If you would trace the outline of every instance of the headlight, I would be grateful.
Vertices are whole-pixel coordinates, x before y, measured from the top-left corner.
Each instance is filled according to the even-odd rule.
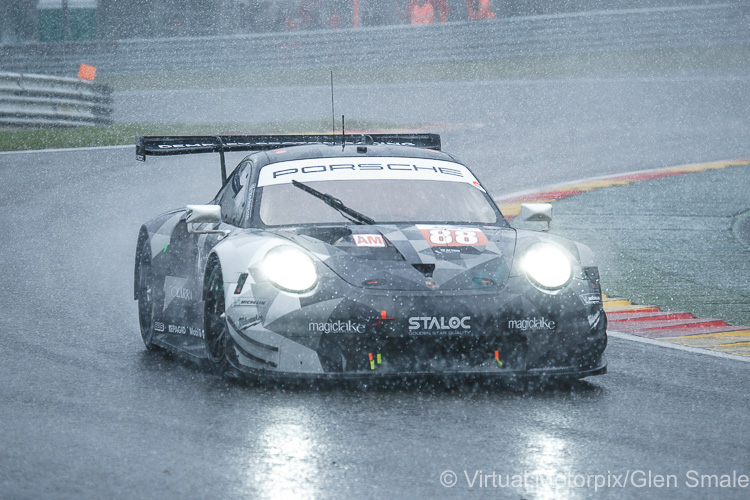
[[[567,285],[570,281],[572,277],[572,268],[570,260],[566,254],[559,248],[551,244],[545,243],[538,243],[531,246],[522,257],[521,263],[521,267],[531,281],[538,286],[544,289],[552,290],[559,289]]]
[[[261,268],[266,278],[279,288],[292,292],[304,292],[312,289],[318,281],[318,276],[315,264],[309,255],[297,248],[289,245],[280,245],[270,250],[264,258]]]

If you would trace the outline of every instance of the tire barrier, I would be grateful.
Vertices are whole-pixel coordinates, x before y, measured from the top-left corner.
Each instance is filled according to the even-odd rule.
[[[75,78],[65,78],[41,75],[10,73],[0,73],[0,127],[10,128],[67,127],[107,125],[112,123],[113,105],[110,88],[105,85]]]

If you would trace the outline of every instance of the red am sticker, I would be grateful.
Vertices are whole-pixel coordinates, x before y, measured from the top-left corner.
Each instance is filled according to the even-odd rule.
[[[420,225],[419,228],[422,235],[426,239],[430,246],[446,246],[450,247],[461,246],[470,246],[485,245],[489,242],[486,236],[479,228],[448,228],[436,226],[430,226]]]
[[[380,234],[354,234],[353,237],[355,245],[359,247],[384,247],[386,246],[384,237]]]

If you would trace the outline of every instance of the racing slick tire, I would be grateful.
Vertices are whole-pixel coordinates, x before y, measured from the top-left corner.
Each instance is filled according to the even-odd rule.
[[[226,374],[228,366],[227,352],[232,342],[228,329],[225,313],[225,300],[223,279],[221,266],[217,258],[212,257],[208,263],[204,285],[205,294],[204,311],[204,343],[206,356],[212,370],[219,374]]]
[[[154,283],[155,279],[153,270],[151,264],[151,248],[148,238],[142,238],[139,249],[138,262],[139,263],[137,288],[138,298],[138,310],[140,331],[143,342],[148,350],[155,350],[159,347],[153,342],[154,332],[153,326],[155,313],[154,292]]]

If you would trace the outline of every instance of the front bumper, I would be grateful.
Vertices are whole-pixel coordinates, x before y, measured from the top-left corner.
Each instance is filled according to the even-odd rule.
[[[587,293],[586,282],[574,284],[562,293],[553,296],[539,291],[520,280],[514,283],[512,278],[501,291],[402,294],[366,291],[354,288],[328,297],[300,300],[283,315],[276,314],[279,305],[243,306],[229,310],[227,314],[231,337],[230,362],[238,372],[282,378],[348,379],[433,376],[532,377],[554,377],[577,378],[605,373],[606,319],[601,302],[581,300],[580,295]]]
[[[513,367],[505,364],[501,367],[493,365],[497,361],[487,362],[479,366],[469,366],[463,367],[447,364],[441,360],[430,366],[423,366],[418,368],[396,367],[392,364],[383,363],[381,354],[381,363],[370,369],[335,371],[283,371],[269,365],[258,366],[256,357],[248,358],[247,353],[235,346],[235,352],[229,356],[229,360],[236,373],[255,378],[264,378],[281,381],[294,380],[352,380],[356,381],[371,380],[397,380],[402,381],[428,379],[480,379],[510,379],[514,380],[533,379],[578,379],[607,373],[607,363],[605,355],[601,354],[578,365],[574,364],[567,366],[552,366],[537,368],[522,368],[518,366]]]

